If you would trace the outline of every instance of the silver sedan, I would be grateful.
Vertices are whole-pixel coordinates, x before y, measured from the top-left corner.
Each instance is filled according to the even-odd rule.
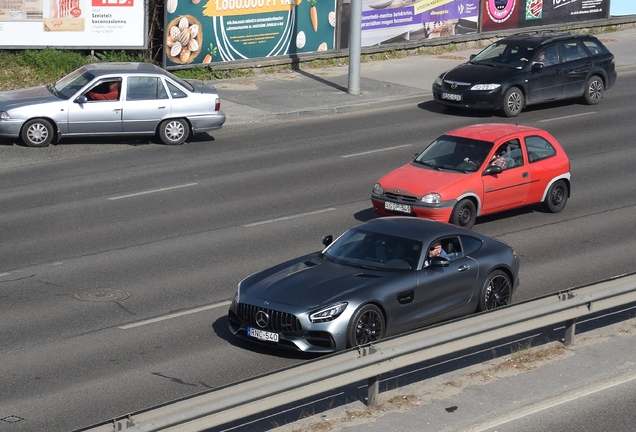
[[[83,66],[53,84],[4,92],[0,92],[0,137],[19,138],[28,146],[43,147],[64,136],[156,135],[166,144],[182,144],[192,134],[220,129],[225,121],[225,115],[220,108],[220,98],[214,86],[208,81],[182,79],[152,64],[146,63],[96,63]]]

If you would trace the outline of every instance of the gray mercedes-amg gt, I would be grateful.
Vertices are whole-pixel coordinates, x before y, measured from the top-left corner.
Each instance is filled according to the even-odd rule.
[[[372,220],[352,228],[333,241],[332,235],[323,237],[323,251],[303,256],[256,273],[241,281],[228,313],[229,329],[238,337],[273,346],[307,352],[326,353],[366,344],[400,333],[442,321],[510,304],[512,295],[518,284],[519,260],[513,248],[503,242],[449,224],[411,217],[386,217]]]

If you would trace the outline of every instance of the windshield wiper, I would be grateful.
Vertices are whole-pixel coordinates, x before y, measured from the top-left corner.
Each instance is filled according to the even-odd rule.
[[[431,168],[438,169],[439,171],[439,166],[427,162],[416,160],[414,161],[416,162],[423,165]]]

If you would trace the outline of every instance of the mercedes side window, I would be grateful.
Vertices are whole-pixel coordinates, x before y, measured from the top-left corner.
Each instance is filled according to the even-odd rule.
[[[461,235],[461,244],[463,247],[463,252],[462,256],[468,256],[480,249],[482,245],[482,241],[474,237],[466,235]]]

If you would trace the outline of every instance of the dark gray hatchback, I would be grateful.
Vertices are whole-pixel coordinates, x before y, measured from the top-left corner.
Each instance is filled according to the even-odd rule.
[[[507,37],[487,47],[468,61],[440,75],[433,84],[432,89],[435,101],[446,106],[473,109],[500,110],[507,117],[517,116],[525,106],[570,98],[582,98],[588,104],[598,104],[603,97],[603,93],[615,83],[617,77],[614,56],[597,38],[591,35],[549,31],[519,33]]]

